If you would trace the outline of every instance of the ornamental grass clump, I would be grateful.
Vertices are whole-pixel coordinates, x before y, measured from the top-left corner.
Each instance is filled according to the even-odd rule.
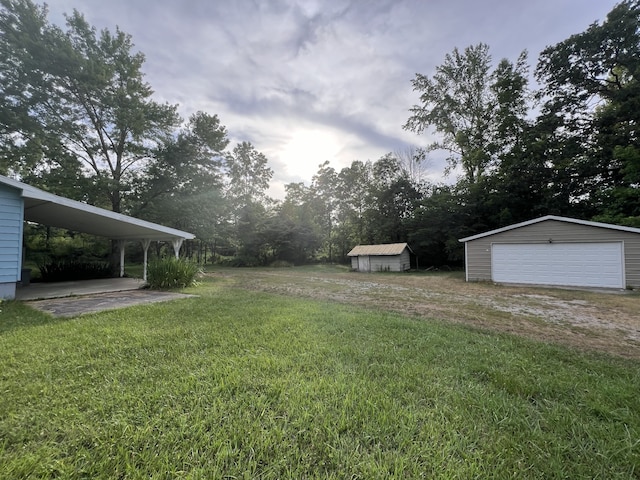
[[[197,276],[201,270],[197,263],[184,259],[178,259],[174,257],[167,257],[151,261],[148,266],[147,277],[147,283],[150,289],[168,289],[183,288],[195,285]]]
[[[40,277],[43,282],[56,282],[82,280],[100,279],[113,277],[115,274],[113,267],[107,262],[84,261],[78,260],[54,260],[39,265]]]

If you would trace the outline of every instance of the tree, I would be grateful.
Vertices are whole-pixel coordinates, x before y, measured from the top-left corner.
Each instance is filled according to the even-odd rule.
[[[440,266],[453,263],[459,264],[463,253],[458,240],[460,232],[460,226],[463,222],[463,214],[459,196],[454,187],[443,185],[432,187],[428,195],[419,203],[408,222],[409,230],[408,240],[411,244],[414,252],[419,257],[419,264],[426,266]]]
[[[406,222],[413,212],[415,204],[421,197],[420,193],[409,177],[408,173],[398,159],[392,154],[387,154],[372,164],[372,181],[369,187],[369,207],[366,213],[369,236],[372,243],[394,243],[407,241],[407,227]]]
[[[319,231],[322,235],[324,248],[329,262],[333,262],[334,229],[336,221],[336,200],[338,184],[338,175],[334,168],[330,166],[328,161],[320,165],[317,173],[313,176],[309,193],[309,200],[312,214]]]
[[[44,179],[51,170],[58,168],[64,169],[72,165],[75,172],[91,179],[97,193],[90,201],[97,204],[107,204],[114,212],[125,210],[125,200],[142,167],[151,161],[150,152],[166,138],[179,121],[175,106],[160,104],[152,100],[152,88],[143,80],[142,67],[145,55],[133,52],[131,37],[118,29],[113,33],[105,29],[98,34],[77,10],[67,17],[67,31],[47,23],[46,8],[37,6],[29,0],[0,0],[0,32],[2,36],[0,68],[0,117],[3,149],[11,151],[10,162],[3,169],[20,175],[33,174]]]
[[[257,151],[250,142],[240,142],[231,152],[226,154],[224,163],[227,181],[225,188],[225,197],[228,210],[228,220],[232,230],[232,242],[236,247],[236,253],[246,259],[246,264],[251,264],[265,260],[258,255],[261,251],[261,233],[262,225],[267,214],[267,206],[271,203],[267,193],[270,180],[273,175],[273,170],[267,166],[268,160],[265,155]]]
[[[404,175],[418,191],[426,191],[429,182],[427,176],[429,164],[426,149],[413,146],[409,146],[403,149],[396,150],[393,155],[399,163]]]
[[[640,225],[640,189],[634,173],[640,153],[638,125],[640,118],[640,2],[626,0],[613,7],[603,23],[594,23],[585,31],[546,49],[541,54],[536,71],[536,77],[545,86],[542,91],[546,112],[552,112],[561,122],[558,129],[559,134],[581,147],[571,159],[578,180],[571,194],[575,202],[585,205],[586,217],[596,215],[599,220]]]
[[[368,232],[365,213],[369,205],[369,190],[372,180],[371,163],[356,160],[348,167],[343,168],[339,173],[337,179],[338,187],[336,191],[336,215],[338,224],[337,239],[343,258],[354,245],[372,243]]]
[[[636,0],[632,1],[626,0],[615,6],[602,24],[592,23],[584,33],[576,34],[554,46],[547,47],[541,54],[536,70],[536,78],[545,83],[544,93],[555,99],[564,99],[570,111],[581,109],[599,98],[610,101],[623,99],[627,90],[636,88],[635,77],[638,71],[640,47],[640,3]]]
[[[223,151],[229,143],[225,129],[216,115],[210,115],[204,112],[197,112],[191,116],[186,126],[174,137],[167,138],[161,146],[153,153],[154,161],[147,164],[142,174],[134,186],[135,200],[132,210],[133,214],[152,221],[158,221],[178,227],[180,222],[185,229],[185,223],[189,223],[189,218],[185,213],[183,202],[191,203],[191,197],[210,198],[214,199],[217,205],[221,204],[223,181],[222,171],[223,161]],[[190,223],[203,224],[202,212],[192,219]],[[175,215],[171,221],[168,212],[175,210]],[[206,209],[201,203],[199,208]],[[212,192],[218,193],[212,196]]]
[[[491,58],[487,44],[467,47],[462,53],[457,48],[445,56],[444,64],[438,66],[432,78],[418,73],[412,82],[414,89],[420,93],[421,104],[413,106],[410,110],[411,114],[404,128],[420,134],[432,126],[441,139],[432,143],[428,150],[442,149],[448,152],[449,170],[461,166],[465,180],[471,183],[476,182],[497,164],[499,155],[513,143],[527,108],[527,54],[523,51],[514,65],[504,58],[495,70],[491,73]]]
[[[280,260],[295,264],[303,264],[313,260],[316,252],[321,244],[321,237],[311,216],[304,214],[309,208],[309,204],[288,208],[280,208],[272,215],[266,218],[264,224],[264,229],[262,233],[263,243],[262,247],[267,251],[265,257],[267,262]],[[288,203],[284,202],[283,207]]]
[[[226,191],[231,204],[238,208],[254,203],[268,202],[267,191],[269,187],[269,183],[273,175],[273,170],[267,166],[268,160],[265,155],[257,151],[250,142],[242,142],[237,144],[232,153],[227,153],[225,157],[225,167],[228,180]]]

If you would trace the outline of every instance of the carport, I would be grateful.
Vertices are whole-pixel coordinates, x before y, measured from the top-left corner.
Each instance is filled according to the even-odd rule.
[[[132,241],[140,241],[143,247],[144,259],[143,278],[146,282],[148,249],[152,241],[172,243],[176,258],[185,239],[193,239],[196,235],[107,210],[49,193],[26,184],[0,175],[0,298],[13,298],[15,294],[15,283],[21,279],[22,252],[22,223],[27,221],[90,234],[103,237],[117,241],[120,254],[120,276],[124,276],[125,243]]]

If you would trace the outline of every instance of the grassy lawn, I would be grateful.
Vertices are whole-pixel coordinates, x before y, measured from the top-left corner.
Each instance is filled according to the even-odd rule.
[[[54,319],[15,302],[0,304],[0,478],[191,478],[354,478],[640,478],[640,362],[590,353],[470,327],[345,304],[241,289],[225,276],[211,277],[189,292],[200,297],[100,313],[64,320]]]

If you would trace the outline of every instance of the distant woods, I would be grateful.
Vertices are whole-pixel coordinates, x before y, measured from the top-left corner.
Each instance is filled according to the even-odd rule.
[[[190,255],[238,265],[298,264],[316,261],[340,262],[355,244],[409,242],[424,266],[462,263],[463,253],[458,238],[547,214],[554,214],[640,227],[640,150],[638,126],[640,122],[640,2],[624,1],[615,6],[605,19],[543,51],[532,69],[526,51],[513,61],[505,58],[494,64],[489,47],[482,43],[448,53],[433,73],[416,75],[411,84],[419,99],[409,110],[405,129],[433,139],[429,146],[389,153],[374,161],[357,160],[337,171],[328,161],[319,166],[310,183],[289,183],[284,200],[269,199],[268,192],[273,173],[266,157],[247,141],[230,147],[227,130],[217,115],[199,111],[186,120],[179,117],[177,106],[157,102],[142,73],[145,55],[134,51],[131,37],[118,29],[96,31],[77,10],[68,15],[65,29],[47,22],[47,9],[28,0],[0,0],[0,172],[57,194],[195,233],[198,238],[187,246]],[[445,154],[449,184],[429,181],[442,172],[429,171],[431,156]],[[530,77],[534,75],[539,87],[532,91]],[[32,227],[34,237],[45,232]]]

